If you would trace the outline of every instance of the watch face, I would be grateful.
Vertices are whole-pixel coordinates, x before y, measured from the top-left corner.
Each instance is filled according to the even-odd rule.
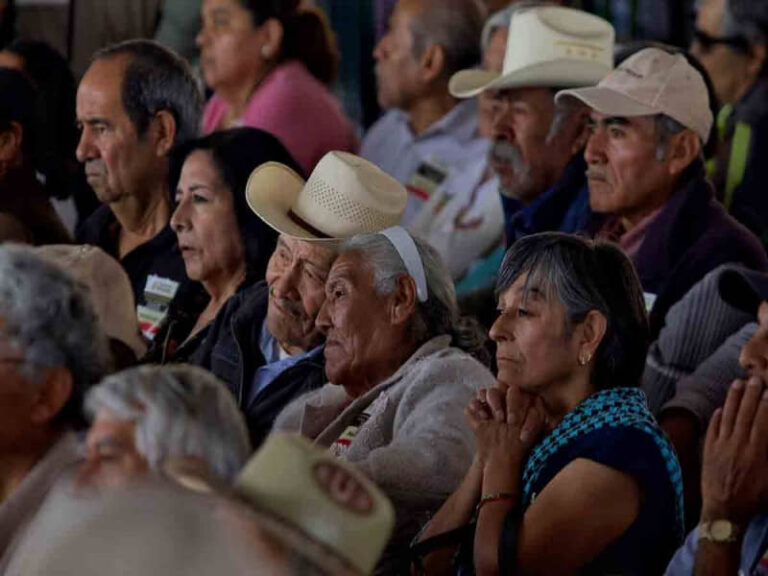
[[[710,532],[714,540],[720,542],[725,541],[731,538],[733,534],[733,526],[731,522],[727,520],[716,520],[711,523]]]

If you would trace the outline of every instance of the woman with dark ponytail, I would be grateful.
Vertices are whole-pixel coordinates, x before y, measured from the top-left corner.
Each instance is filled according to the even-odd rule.
[[[357,141],[353,126],[344,115],[329,88],[336,79],[339,57],[334,36],[323,12],[314,7],[300,7],[300,0],[203,0],[202,17],[203,24],[197,42],[201,49],[201,65],[205,81],[215,93],[204,110],[203,133],[245,125],[260,128],[274,134],[297,160],[306,173],[310,173],[317,162],[327,152],[333,150],[356,151]]]

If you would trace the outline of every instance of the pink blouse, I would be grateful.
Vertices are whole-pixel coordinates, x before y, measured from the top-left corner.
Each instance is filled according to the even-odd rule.
[[[353,125],[344,114],[332,93],[306,70],[303,64],[297,61],[289,61],[273,69],[253,94],[241,119],[241,125],[262,129],[275,135],[283,144],[309,176],[316,163],[328,152],[334,150],[356,152],[359,144]],[[214,94],[205,107],[203,118],[203,133],[208,134],[218,129],[228,107],[223,99]]]

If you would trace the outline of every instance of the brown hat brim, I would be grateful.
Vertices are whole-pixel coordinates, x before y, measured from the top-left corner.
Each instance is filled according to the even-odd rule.
[[[259,166],[252,172],[246,185],[246,201],[253,212],[267,224],[279,233],[305,241],[320,242],[337,242],[336,238],[323,238],[319,236],[307,226],[303,226],[298,218],[291,218],[292,208],[305,184],[305,180],[298,174],[287,166],[276,162],[268,162]]]

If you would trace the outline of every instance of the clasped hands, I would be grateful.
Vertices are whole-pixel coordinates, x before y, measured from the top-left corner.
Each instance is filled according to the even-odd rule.
[[[544,428],[545,414],[541,399],[513,385],[509,386],[498,385],[492,388],[480,389],[465,411],[469,425],[475,431],[477,456],[482,463],[492,457],[506,460],[511,458],[519,462],[524,458],[539,438]]]

